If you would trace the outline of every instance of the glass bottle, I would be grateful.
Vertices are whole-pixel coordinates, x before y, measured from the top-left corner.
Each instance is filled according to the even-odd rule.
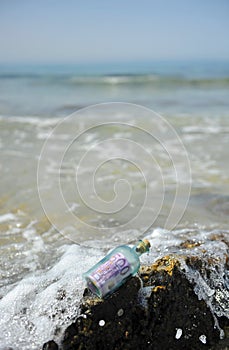
[[[86,280],[88,288],[94,293],[101,298],[109,295],[119,288],[128,278],[136,274],[140,267],[140,263],[139,256],[144,253],[149,251],[150,246],[150,242],[145,239],[139,241],[138,244],[133,247],[132,248],[126,245],[121,245],[114,249],[106,256],[90,269],[82,275]]]

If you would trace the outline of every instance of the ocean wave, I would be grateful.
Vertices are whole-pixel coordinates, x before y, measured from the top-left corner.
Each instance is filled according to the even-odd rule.
[[[0,215],[0,223],[3,223],[9,221],[16,220],[16,216],[15,215],[11,213],[6,213],[8,214]]]
[[[220,134],[218,133],[228,134],[229,132],[229,128],[224,126],[216,125],[212,125],[208,126],[204,125],[192,125],[190,126],[186,126],[182,128],[182,132],[185,134]]]
[[[23,74],[19,73],[13,74],[4,74],[0,74],[0,80],[21,80],[19,79],[27,80],[35,84],[46,84],[75,85],[106,85],[110,86],[117,85],[154,85],[158,86],[162,85],[189,86],[198,86],[209,87],[220,86],[224,87],[229,85],[229,77],[227,76],[224,77],[206,78],[199,77],[195,78],[186,77],[181,75],[170,75],[146,74],[117,74],[95,75],[80,75],[52,74]]]
[[[12,123],[12,124],[16,123],[29,124],[37,126],[50,127],[54,126],[64,118],[58,117],[37,117],[28,115],[22,116],[15,116],[13,115],[9,117],[10,116],[4,115],[0,115],[0,121],[2,121],[8,123]]]
[[[171,85],[180,86],[178,85],[187,86],[200,86],[209,87],[217,85],[228,86],[229,84],[229,77],[221,78],[194,78],[196,79],[191,78],[167,76],[149,75],[126,75],[120,74],[122,75],[111,75],[91,77],[71,77],[68,79],[69,83],[76,84],[82,84],[115,85],[157,85],[155,86],[162,85]]]

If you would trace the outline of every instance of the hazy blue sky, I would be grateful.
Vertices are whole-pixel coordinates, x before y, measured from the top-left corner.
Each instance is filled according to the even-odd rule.
[[[0,0],[0,61],[52,62],[114,61],[164,59],[194,59],[206,58],[213,59],[229,59],[229,0],[102,0],[62,0],[58,1],[46,0]]]

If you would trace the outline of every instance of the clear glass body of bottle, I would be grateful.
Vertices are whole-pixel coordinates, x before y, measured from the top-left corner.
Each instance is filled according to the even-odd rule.
[[[139,241],[139,243],[132,248],[126,245],[121,245],[114,249],[106,256],[90,269],[85,273],[83,275],[87,283],[88,288],[94,293],[101,298],[108,296],[116,290],[130,277],[136,274],[140,267],[140,263],[139,256],[145,252],[149,251],[150,244],[148,240],[144,239],[144,240]]]

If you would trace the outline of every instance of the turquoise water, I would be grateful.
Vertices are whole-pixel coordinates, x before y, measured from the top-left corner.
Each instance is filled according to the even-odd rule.
[[[229,63],[224,61],[210,62],[155,62],[106,64],[56,65],[0,65],[0,115],[16,115],[63,116],[81,107],[92,104],[111,101],[121,101],[141,104],[167,114],[183,113],[213,115],[217,113],[227,114],[229,103]]]

